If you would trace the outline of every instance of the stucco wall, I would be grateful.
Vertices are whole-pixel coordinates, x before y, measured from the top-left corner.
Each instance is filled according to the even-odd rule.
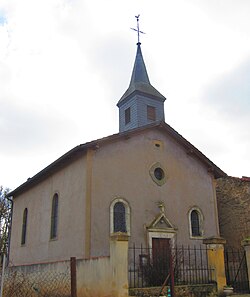
[[[225,238],[227,242],[226,245],[237,248],[241,246],[241,241],[245,238],[250,236],[250,220],[249,216],[250,208],[250,178],[242,178],[228,177],[226,178],[222,178],[217,181],[217,195],[218,203],[219,221],[221,236]]]
[[[109,255],[110,219],[110,204],[116,198],[123,198],[128,202],[131,212],[130,218],[131,232],[130,243],[148,245],[146,228],[160,212],[156,202],[163,201],[166,208],[165,212],[168,219],[177,229],[175,239],[178,244],[191,245],[202,243],[203,237],[218,236],[217,207],[213,176],[207,172],[207,168],[193,156],[189,154],[160,128],[156,128],[128,137],[120,138],[109,143],[102,143],[97,147],[54,174],[39,184],[14,199],[13,227],[11,241],[10,264],[18,265],[69,259],[71,257],[83,258]],[[198,207],[203,215],[204,236],[198,239],[190,239],[188,212],[193,207]],[[59,211],[58,234],[57,240],[50,240],[50,233],[52,198],[56,191],[59,195]],[[149,173],[151,167],[156,161],[160,163],[166,174],[166,183],[160,187],[153,181]],[[21,235],[23,210],[27,207],[28,211],[27,240],[25,245],[21,247]],[[89,218],[92,224],[87,223]],[[156,140],[160,146],[155,145]]]
[[[108,253],[108,244],[106,240],[110,231],[109,210],[112,200],[118,197],[124,198],[129,203],[131,210],[131,234],[130,243],[147,244],[145,226],[151,223],[159,211],[157,201],[164,201],[166,208],[166,214],[171,223],[177,227],[177,244],[201,244],[201,240],[190,239],[188,220],[188,212],[192,206],[196,206],[200,208],[204,216],[204,237],[218,235],[218,223],[215,190],[212,177],[202,163],[186,153],[182,147],[166,135],[158,130],[148,130],[143,134],[106,145],[95,151],[93,161],[92,224],[91,237],[92,256],[97,256]],[[149,172],[150,168],[155,162],[159,162],[165,170],[167,177],[167,181],[162,187],[153,182]],[[163,142],[161,147],[155,147],[155,140]]]
[[[14,199],[13,220],[11,234],[10,259],[10,265],[18,265],[43,262],[68,259],[72,256],[79,257],[84,257],[84,239],[85,225],[84,216],[85,202],[84,198],[85,194],[85,156],[73,162],[62,170],[55,173],[50,177],[21,195]],[[52,198],[55,193],[59,194],[58,236],[56,240],[50,240],[51,211],[52,205]],[[26,207],[28,210],[27,234],[25,245],[21,246],[21,240],[23,212]]]

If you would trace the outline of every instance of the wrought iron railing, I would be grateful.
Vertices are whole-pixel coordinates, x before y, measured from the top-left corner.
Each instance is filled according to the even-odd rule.
[[[245,252],[243,248],[237,249],[235,249],[228,247],[224,250],[225,268],[226,275],[227,283],[227,284],[233,287],[234,288],[234,292],[245,293],[249,293],[249,287],[248,272]]]
[[[214,270],[208,266],[207,255],[207,248],[203,246],[195,247],[185,246],[177,246],[173,248],[162,251],[158,253],[153,252],[151,248],[146,248],[142,246],[137,247],[135,245],[129,248],[129,282],[130,288],[141,288],[146,287],[161,286],[170,273],[170,262],[172,258],[172,265],[175,285],[183,285],[206,284],[213,283],[212,275]]]

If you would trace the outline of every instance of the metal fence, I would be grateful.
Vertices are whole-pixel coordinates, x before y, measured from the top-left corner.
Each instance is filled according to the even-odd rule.
[[[50,296],[51,297],[71,297],[70,286],[70,271],[61,272],[61,273],[53,271],[39,272],[34,273],[36,274],[25,274],[18,271],[12,270],[5,275],[4,284],[3,297],[31,297],[35,296],[44,297]]]
[[[233,287],[235,292],[242,293],[249,293],[249,287],[248,272],[245,252],[243,248],[237,249],[235,249],[227,247],[224,251],[225,266],[225,270],[226,274],[227,284],[232,286]]]
[[[5,269],[4,277],[2,278],[3,282],[0,282],[3,286],[1,286],[1,292],[3,297],[76,297],[76,258],[72,257],[70,261],[66,261],[59,270],[47,268],[42,264],[19,267],[12,266]],[[1,270],[0,272],[2,277]]]
[[[185,246],[177,246],[173,248],[162,251],[156,254],[151,248],[145,248],[142,246],[138,247],[134,246],[129,248],[129,284],[130,288],[141,288],[157,286],[161,286],[164,282],[170,273],[170,260],[172,263],[175,285],[183,285],[206,284],[213,283],[212,277],[213,271],[208,265],[207,254],[207,248],[203,246],[195,247]]]

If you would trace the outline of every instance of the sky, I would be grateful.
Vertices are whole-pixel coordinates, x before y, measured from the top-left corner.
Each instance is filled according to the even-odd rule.
[[[141,0],[88,0],[0,0],[0,185],[14,189],[72,148],[82,143],[104,137],[118,132],[119,127],[117,102],[128,87],[135,58],[137,37],[135,32],[130,29],[136,27],[136,15],[140,14],[140,29],[147,34],[141,36],[141,47],[151,84],[168,99],[165,102],[165,121],[202,152],[228,175],[238,177],[250,175],[250,0],[159,0],[155,1]]]

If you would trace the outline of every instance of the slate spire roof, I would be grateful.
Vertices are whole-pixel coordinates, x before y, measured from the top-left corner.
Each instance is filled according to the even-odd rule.
[[[144,61],[141,49],[141,44],[139,41],[137,44],[137,51],[130,83],[128,88],[117,104],[118,108],[125,100],[130,98],[137,92],[145,96],[149,96],[164,102],[167,99],[151,85],[150,82]]]
[[[141,47],[141,43],[137,43],[137,50],[136,57],[132,74],[131,80],[130,82],[130,86],[136,83],[143,82],[149,84],[151,84],[150,83],[146,68],[142,54]]]

